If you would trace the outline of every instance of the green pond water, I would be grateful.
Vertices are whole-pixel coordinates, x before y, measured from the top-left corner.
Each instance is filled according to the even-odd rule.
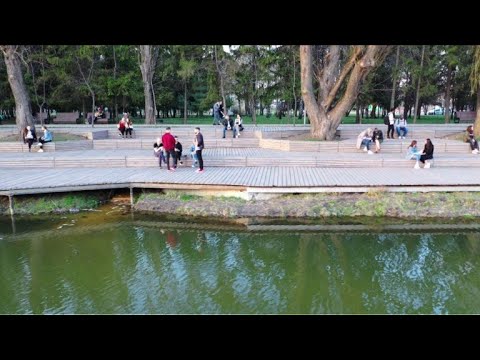
[[[446,230],[435,225],[417,228],[405,224],[396,226],[330,225],[324,227],[320,220],[312,227],[295,226],[277,221],[273,228],[261,225],[225,224],[213,219],[207,223],[195,222],[184,218],[168,219],[157,216],[134,215],[115,206],[97,212],[41,217],[0,218],[0,313],[5,314],[447,314],[480,312],[480,230],[463,226]]]

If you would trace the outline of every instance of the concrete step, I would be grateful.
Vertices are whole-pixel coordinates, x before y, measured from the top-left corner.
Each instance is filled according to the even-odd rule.
[[[338,153],[334,156],[330,154],[319,154],[295,152],[282,152],[259,149],[237,149],[214,148],[203,151],[205,166],[218,167],[307,167],[370,168],[406,168],[414,166],[415,161],[405,159],[402,154],[396,154],[386,153],[369,155],[365,153]],[[77,167],[104,168],[131,167],[158,167],[158,158],[154,157],[151,150],[119,150],[92,150],[76,151],[61,153],[29,153],[5,154],[0,159],[0,167],[27,168],[31,167],[52,168],[73,168]],[[480,167],[480,155],[466,154],[455,154],[441,153],[436,155],[432,161],[433,167],[447,167],[451,168],[468,167]],[[183,158],[184,166],[192,166],[192,160],[188,151]]]

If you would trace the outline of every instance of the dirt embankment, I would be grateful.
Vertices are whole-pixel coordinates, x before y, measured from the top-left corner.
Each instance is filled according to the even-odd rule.
[[[480,208],[478,204],[480,200],[480,193],[393,193],[377,191],[366,193],[354,193],[286,195],[275,199],[246,201],[234,198],[219,198],[190,196],[176,196],[157,194],[149,194],[139,198],[134,207],[135,211],[206,217],[218,217],[225,218],[248,217],[299,218],[344,217],[366,216],[375,217],[401,217],[405,218],[440,217],[471,219],[480,216]]]

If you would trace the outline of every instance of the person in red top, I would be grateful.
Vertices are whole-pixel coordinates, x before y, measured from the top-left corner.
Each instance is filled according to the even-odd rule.
[[[117,126],[118,129],[120,133],[118,134],[123,138],[125,138],[126,122],[126,120],[125,113],[122,118],[119,122]]]
[[[167,170],[172,172],[176,170],[177,164],[177,160],[175,152],[175,139],[171,133],[170,134],[171,128],[167,126],[165,133],[162,137],[162,141],[165,153],[166,153],[166,158]],[[173,160],[173,167],[174,168],[170,169],[170,155],[172,156]]]

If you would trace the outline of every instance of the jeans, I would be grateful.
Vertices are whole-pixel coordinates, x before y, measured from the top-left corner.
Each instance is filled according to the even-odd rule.
[[[369,139],[363,139],[362,142],[362,146],[364,146],[368,149],[366,150],[370,150],[370,148],[371,140]]]
[[[194,161],[198,161],[198,158],[195,150],[195,146],[193,144],[190,148],[190,152],[191,156],[192,157]]]
[[[173,167],[176,168],[177,166],[177,158],[174,150],[165,150],[166,154],[166,159],[167,169],[170,170],[170,156],[172,156],[173,160]]]
[[[403,136],[405,137],[407,135],[408,131],[409,130],[405,127],[397,127],[396,130],[398,137]],[[400,134],[401,131],[403,131],[403,135]]]
[[[162,159],[165,164],[166,162],[165,156],[163,151],[155,152],[154,150],[154,156],[158,157],[159,159],[159,167],[163,166],[162,165]]]
[[[237,132],[235,127],[232,128],[233,134],[233,138],[237,137],[236,136],[236,134]],[[227,127],[224,127],[223,132],[223,138],[226,138],[226,135]]]
[[[203,170],[203,165],[202,150],[196,150],[196,155],[198,159],[199,165],[199,169],[202,170]]]

